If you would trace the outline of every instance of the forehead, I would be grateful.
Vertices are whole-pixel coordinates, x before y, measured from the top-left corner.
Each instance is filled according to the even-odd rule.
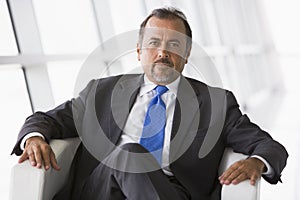
[[[166,36],[170,38],[181,40],[186,40],[187,35],[186,34],[185,26],[182,20],[180,19],[162,19],[155,17],[151,17],[148,21],[145,27],[144,36],[144,38],[153,37]]]

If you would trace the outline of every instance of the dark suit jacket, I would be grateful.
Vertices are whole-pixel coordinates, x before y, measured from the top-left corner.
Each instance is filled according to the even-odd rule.
[[[284,147],[272,139],[270,135],[251,122],[246,115],[242,115],[235,98],[231,92],[218,88],[211,87],[198,81],[182,76],[179,85],[171,135],[170,158],[170,168],[177,179],[190,193],[193,200],[214,199],[219,199],[221,187],[218,180],[218,168],[225,147],[230,147],[239,152],[250,155],[259,155],[267,160],[274,170],[274,177],[264,177],[266,181],[274,184],[278,182],[282,171],[286,164],[287,153]],[[92,80],[77,98],[71,100],[46,113],[38,112],[28,117],[19,134],[17,143],[12,152],[20,156],[22,152],[19,147],[21,139],[28,133],[35,131],[42,133],[48,141],[55,138],[81,137],[82,141],[72,165],[72,172],[67,186],[57,195],[55,199],[77,199],[86,179],[97,165],[100,159],[104,158],[113,148],[122,134],[122,130],[129,112],[139,91],[140,86],[143,82],[143,75],[123,75],[96,80]],[[93,149],[93,145],[99,146]]]

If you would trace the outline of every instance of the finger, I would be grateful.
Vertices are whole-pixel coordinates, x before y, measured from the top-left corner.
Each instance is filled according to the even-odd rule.
[[[18,163],[21,163],[28,159],[28,156],[25,150],[22,155],[20,157],[18,161]]]
[[[34,153],[36,163],[36,167],[39,168],[41,168],[43,162],[41,154],[41,152],[40,148],[36,147],[38,148],[35,148]]]
[[[54,155],[53,151],[51,151],[50,156],[51,163],[52,167],[56,170],[60,170],[60,166],[59,166],[55,157],[55,153]]]
[[[51,157],[50,159],[51,150],[49,146],[45,146],[41,148],[42,150],[42,155],[44,163],[45,170],[48,170],[49,169],[51,164],[50,163]]]
[[[255,175],[252,175],[250,179],[250,184],[254,186],[256,182],[256,180],[259,178]]]
[[[219,178],[219,180],[221,184],[225,184],[225,182],[230,175],[231,172],[229,172],[226,170]]]
[[[222,183],[228,185],[232,183],[233,184],[237,184],[251,177],[249,176],[248,176],[243,166],[244,165],[240,165],[237,169],[234,170],[236,171],[232,171],[232,173],[225,178],[224,178],[222,182],[224,182]]]
[[[36,166],[36,162],[34,154],[32,151],[33,150],[27,150],[27,152],[29,159],[30,163],[32,166]]]
[[[231,183],[235,185],[240,183],[241,182],[247,179],[247,175],[243,173],[238,176],[233,180],[232,181]]]
[[[222,184],[229,185],[231,182],[235,177],[231,177],[233,176],[230,174],[227,175],[221,178],[220,183]]]
[[[236,168],[237,165],[234,165],[232,166],[225,171],[219,178],[221,184],[226,184],[226,185],[230,184],[233,179],[237,177],[240,173],[238,170],[237,166]]]
[[[223,180],[228,178],[226,177],[229,177],[234,170],[235,169],[231,167],[233,166],[230,167],[222,173],[222,174],[219,178],[219,180]]]

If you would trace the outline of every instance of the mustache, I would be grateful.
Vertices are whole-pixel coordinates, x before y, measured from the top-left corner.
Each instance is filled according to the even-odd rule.
[[[160,58],[162,59],[159,59],[154,62],[155,64],[158,63],[167,64],[165,65],[173,66],[173,64],[169,59],[165,58]]]

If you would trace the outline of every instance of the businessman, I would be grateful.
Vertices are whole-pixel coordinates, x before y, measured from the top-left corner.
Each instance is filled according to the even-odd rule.
[[[272,184],[276,184],[280,179],[281,173],[285,166],[288,155],[284,147],[256,125],[251,122],[247,116],[242,114],[234,96],[230,91],[209,86],[196,80],[185,77],[181,74],[188,60],[192,46],[192,32],[184,14],[176,8],[157,8],[141,23],[137,48],[137,57],[143,68],[144,74],[120,75],[91,81],[77,97],[47,112],[37,112],[27,118],[18,136],[18,140],[13,150],[16,155],[21,155],[19,163],[29,159],[32,166],[39,168],[44,166],[47,171],[50,167],[60,170],[53,152],[48,144],[50,139],[76,137],[80,136],[82,142],[76,153],[68,183],[53,199],[149,199],[169,199],[216,200],[220,199],[222,184],[237,184],[249,178],[252,185],[261,177]],[[236,162],[218,178],[218,169],[225,147],[232,147],[235,151],[250,155],[247,159]]]

